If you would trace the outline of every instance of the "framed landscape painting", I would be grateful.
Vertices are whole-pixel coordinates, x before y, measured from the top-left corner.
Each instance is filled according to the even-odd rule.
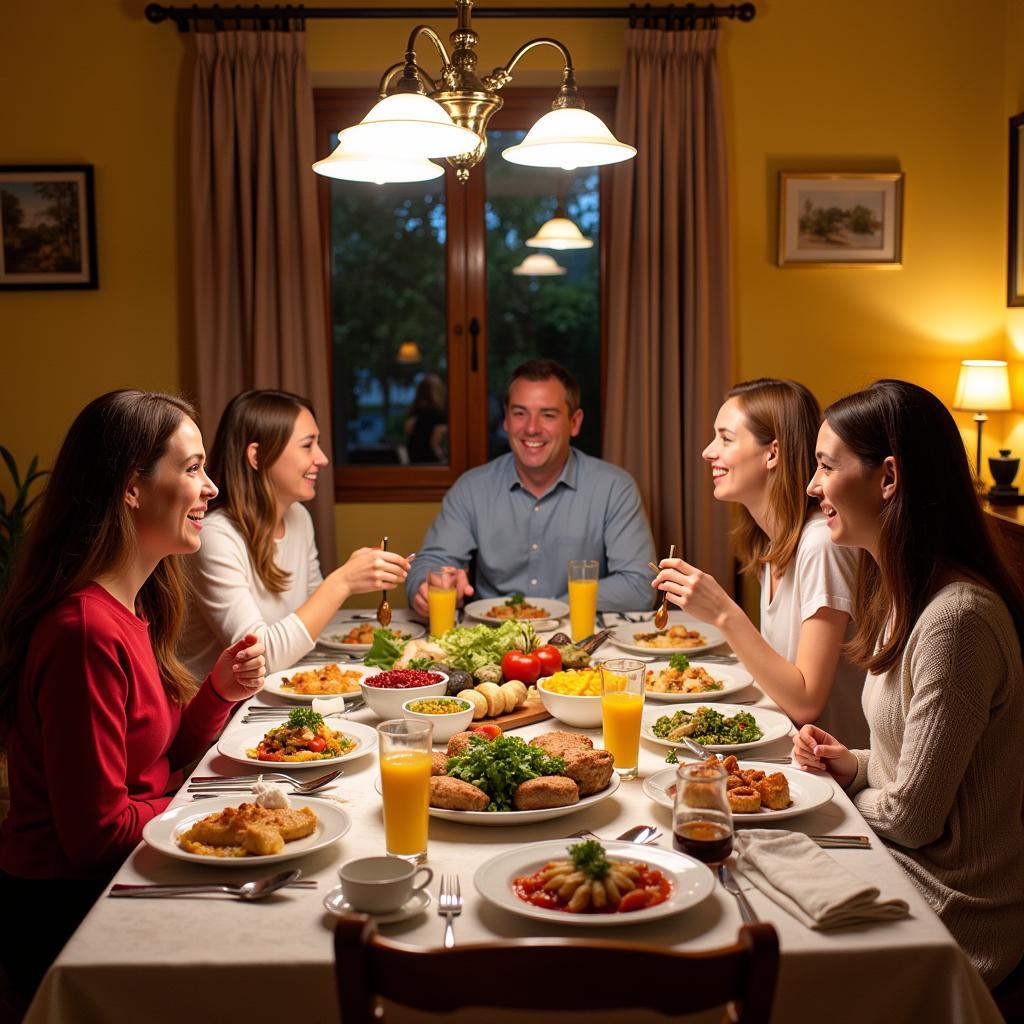
[[[1024,306],[1024,163],[1022,159],[1022,137],[1024,133],[1024,112],[1010,119],[1009,157],[1009,237],[1008,260],[1008,293],[1007,302],[1009,306]]]
[[[92,165],[8,165],[0,168],[0,290],[97,289],[98,283]]]
[[[903,173],[802,173],[780,172],[778,265],[782,267],[900,267],[902,259],[902,229]]]

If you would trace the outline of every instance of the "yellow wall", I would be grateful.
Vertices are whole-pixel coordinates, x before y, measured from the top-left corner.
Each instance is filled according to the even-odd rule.
[[[788,375],[804,380],[826,402],[883,374],[918,380],[951,402],[959,359],[1009,354],[1024,361],[1024,312],[1005,310],[1006,117],[1024,106],[1024,16],[1015,0],[864,0],[761,0],[755,22],[723,27],[722,72],[729,120],[737,376]],[[0,293],[0,439],[23,461],[35,451],[49,462],[70,419],[89,397],[121,384],[170,389],[192,386],[188,305],[186,138],[188,83],[183,77],[187,40],[168,25],[153,27],[142,18],[143,0],[7,0],[1,25],[8,44],[0,68],[0,162],[90,162],[96,165],[100,291],[75,293]],[[781,169],[900,169],[906,172],[904,267],[900,270],[783,270],[775,267],[777,171]],[[383,66],[401,57],[409,22],[309,22],[310,64],[316,83],[373,83]],[[339,551],[349,551],[386,523],[397,548],[414,548],[437,506],[424,503],[405,506],[348,505],[338,507]],[[583,84],[614,81],[621,58],[621,22],[541,22],[539,30],[562,38],[573,50]],[[502,62],[529,31],[524,22],[478,20],[483,68]],[[986,430],[994,448],[1012,428],[1015,445],[1024,446],[1024,421],[1016,416],[994,417]],[[538,58],[524,82],[551,81],[554,56]],[[960,414],[968,442],[974,444],[970,415]]]

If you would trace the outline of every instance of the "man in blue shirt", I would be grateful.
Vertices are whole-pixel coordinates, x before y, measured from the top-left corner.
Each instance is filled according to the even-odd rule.
[[[620,611],[650,608],[652,601],[648,563],[655,555],[650,527],[633,478],[624,470],[571,448],[570,439],[578,435],[583,420],[578,384],[569,372],[553,360],[532,360],[515,369],[506,395],[505,420],[511,451],[463,474],[446,495],[441,510],[425,537],[406,583],[410,606],[421,615],[427,615],[427,572],[442,566],[456,566],[459,604],[467,597],[502,597],[520,591],[528,598],[566,598],[568,560],[596,560],[599,564],[598,609]],[[466,570],[474,553],[476,557],[476,587],[470,585]]]

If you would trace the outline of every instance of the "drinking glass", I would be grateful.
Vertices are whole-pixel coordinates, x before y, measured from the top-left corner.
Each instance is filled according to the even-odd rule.
[[[431,772],[432,723],[399,719],[382,722],[377,728],[379,739],[381,783],[387,854],[418,863],[426,860],[428,827],[429,783]]]
[[[612,659],[600,663],[601,685],[601,700],[604,747],[613,754],[615,770],[622,780],[637,778],[638,768],[640,734],[645,695],[646,664],[633,659]]]
[[[456,586],[457,571],[454,567],[446,566],[428,573],[429,630],[431,635],[436,637],[441,635],[454,627],[457,595]]]
[[[595,632],[598,589],[598,562],[591,560],[569,560],[568,565],[568,592],[570,611],[571,634],[573,642],[578,642],[591,635]]]
[[[733,844],[733,821],[726,788],[727,773],[721,765],[703,762],[694,764],[680,764],[677,770],[673,810],[673,832],[675,848],[705,863],[716,864],[725,861],[731,853]]]

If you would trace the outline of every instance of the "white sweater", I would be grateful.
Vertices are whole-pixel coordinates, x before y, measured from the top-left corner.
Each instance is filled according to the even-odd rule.
[[[291,576],[287,589],[279,594],[268,591],[256,572],[244,538],[223,511],[216,511],[204,518],[200,550],[188,559],[195,595],[179,653],[195,678],[204,679],[222,651],[250,632],[265,644],[268,673],[291,667],[312,649],[315,642],[295,612],[323,582],[310,515],[303,505],[294,503],[285,515],[285,536],[276,541],[275,563]]]
[[[871,749],[856,751],[860,769],[849,791],[862,814],[924,894],[990,986],[997,984],[1018,962],[1024,950],[1024,682],[1019,641],[1006,606],[992,590],[970,583],[956,582],[940,590],[927,605],[913,629],[899,665],[884,676],[867,675],[863,704],[871,731]]]

